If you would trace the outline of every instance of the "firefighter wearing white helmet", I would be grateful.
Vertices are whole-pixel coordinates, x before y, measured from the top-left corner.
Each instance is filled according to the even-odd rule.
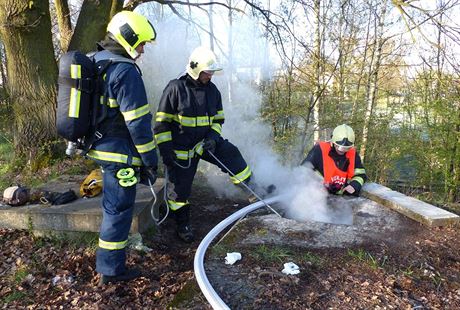
[[[346,194],[358,196],[363,185],[367,178],[365,170],[360,157],[354,146],[355,140],[355,135],[353,129],[345,123],[336,127],[333,131],[332,136],[330,141],[323,141],[318,143],[312,148],[303,162],[302,165],[310,164],[314,170],[323,175],[323,183],[329,192],[335,194]]]
[[[131,280],[141,275],[139,269],[127,269],[126,264],[126,246],[133,215],[137,183],[154,183],[156,179],[157,161],[156,147],[151,126],[152,119],[141,73],[134,61],[144,52],[144,44],[154,40],[156,36],[154,28],[144,16],[134,12],[123,11],[116,14],[109,23],[105,39],[97,44],[99,51],[93,55],[98,67],[108,65],[103,81],[104,93],[102,97],[99,116],[100,121],[97,126],[98,135],[87,155],[103,168],[103,193],[102,206],[103,216],[99,236],[99,246],[96,253],[96,270],[101,275],[99,284]]]
[[[210,81],[214,72],[222,70],[218,64],[214,53],[207,48],[199,47],[192,52],[186,67],[186,74],[169,82],[163,92],[156,115],[154,131],[156,141],[169,176],[169,181],[173,186],[169,185],[167,203],[177,224],[177,233],[180,239],[186,242],[192,242],[194,238],[190,222],[190,205],[188,200],[198,163],[202,159],[218,166],[223,172],[227,172],[210,154],[215,155],[232,173],[230,180],[237,185],[243,182],[253,184],[252,172],[237,147],[221,136],[222,126],[225,119],[221,95],[215,84]],[[264,195],[266,190],[260,187],[258,195]]]
[[[215,54],[210,50],[204,47],[197,47],[192,53],[189,59],[186,69],[187,73],[195,80],[199,80],[200,73],[204,71],[209,73],[213,73],[217,71],[221,71],[222,69],[217,62]]]

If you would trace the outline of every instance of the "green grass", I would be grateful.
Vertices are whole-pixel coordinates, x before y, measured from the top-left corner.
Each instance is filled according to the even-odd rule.
[[[293,253],[288,249],[282,247],[276,246],[271,247],[264,245],[259,245],[252,251],[251,255],[258,260],[268,263],[284,263],[288,259],[292,259]]]
[[[173,299],[170,303],[166,308],[167,309],[179,309],[186,308],[188,302],[193,300],[194,297],[201,293],[200,289],[198,285],[195,281],[191,280],[193,281],[188,281],[180,291],[175,295]]]
[[[354,249],[348,249],[347,254],[351,257],[359,261],[363,262],[367,264],[372,268],[374,269],[381,268],[385,265],[388,259],[387,255],[380,259],[370,253],[365,251],[362,249],[352,250]]]
[[[12,292],[4,297],[2,298],[0,303],[8,304],[9,303],[17,300],[21,300],[28,296],[27,295],[24,291],[13,290]]]
[[[401,270],[404,275],[408,277],[412,277],[413,276],[415,271],[414,272],[413,266],[408,266],[408,267],[402,270]]]
[[[29,273],[29,272],[28,268],[24,267],[19,267],[21,268],[18,268],[12,277],[12,281],[16,284],[20,284],[26,277]]]
[[[257,228],[256,230],[255,228],[254,234],[257,236],[262,237],[267,235],[268,234],[268,230],[265,228]]]
[[[3,189],[11,185],[11,177],[9,173],[11,169],[11,164],[13,161],[14,156],[12,144],[1,135],[0,136],[0,188]]]
[[[220,243],[220,244],[215,245],[211,248],[211,252],[210,250],[212,256],[222,257],[226,255],[227,252],[233,252],[229,249],[231,248],[225,244]]]
[[[299,259],[301,263],[306,264],[310,263],[314,266],[320,267],[323,263],[323,259],[319,256],[314,254],[307,251],[308,252],[302,252],[300,255]]]
[[[64,232],[60,233],[52,232],[48,232],[46,235],[34,238],[35,246],[39,248],[52,246],[59,249],[64,249],[75,250],[84,247],[94,251],[97,249],[99,237],[98,233],[94,232],[74,232],[68,233]]]
[[[56,141],[49,144],[49,149],[44,145],[44,151],[39,154],[40,161],[29,167],[24,159],[20,157],[15,157],[12,143],[0,133],[0,189],[3,190],[8,187],[13,185],[20,184],[30,189],[41,186],[41,185],[62,175],[75,175],[86,174],[98,167],[94,162],[79,156],[69,159],[65,157],[63,151],[61,152],[59,146],[62,141]]]

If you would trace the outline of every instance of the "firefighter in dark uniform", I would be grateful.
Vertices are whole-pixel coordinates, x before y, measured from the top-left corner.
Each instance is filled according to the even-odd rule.
[[[330,193],[341,195],[344,194],[358,196],[364,183],[367,179],[366,173],[360,157],[354,146],[355,136],[353,129],[346,124],[342,124],[334,129],[331,141],[317,143],[310,151],[305,159],[302,163],[304,166],[308,161],[313,167],[313,169],[320,173],[323,177],[324,185]]]
[[[211,80],[214,72],[222,70],[217,63],[214,53],[209,49],[202,47],[197,47],[192,53],[186,68],[186,74],[177,79],[170,81],[163,92],[155,118],[156,122],[154,128],[155,138],[164,163],[167,168],[169,181],[168,186],[168,206],[176,220],[178,236],[185,242],[191,242],[194,238],[190,225],[190,205],[188,200],[199,160],[202,159],[218,166],[224,173],[228,173],[208,152],[212,153],[235,175],[229,177],[236,186],[242,182],[249,183],[252,172],[237,147],[221,136],[222,125],[224,121],[224,114],[220,92]]]
[[[155,40],[156,34],[154,28],[144,16],[134,12],[122,11],[114,16],[108,25],[106,38],[98,44],[99,50],[94,56],[96,62],[112,59],[112,63],[108,68],[104,77],[104,95],[100,101],[104,106],[99,110],[106,114],[97,127],[100,133],[87,155],[98,163],[103,171],[103,197],[102,201],[103,217],[102,223],[100,228],[99,245],[96,255],[96,271],[101,274],[100,284],[134,279],[142,273],[137,269],[128,269],[125,264],[127,240],[132,220],[136,193],[136,186],[138,182],[152,184],[156,181],[157,157],[152,128],[152,119],[140,70],[134,62],[144,51],[144,44]]]

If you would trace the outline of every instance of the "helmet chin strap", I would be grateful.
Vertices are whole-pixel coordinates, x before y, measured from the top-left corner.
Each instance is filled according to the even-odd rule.
[[[129,54],[130,54],[130,55],[133,60],[137,60],[141,55],[142,54],[138,53],[136,49],[132,48],[132,49]]]

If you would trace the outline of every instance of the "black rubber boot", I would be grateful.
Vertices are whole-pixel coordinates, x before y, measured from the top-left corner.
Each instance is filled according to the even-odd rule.
[[[113,276],[101,275],[101,277],[98,284],[100,286],[106,284],[120,282],[126,282],[132,280],[141,276],[141,271],[138,269],[133,268],[135,269],[127,269],[121,274]]]
[[[194,241],[194,236],[190,223],[190,205],[186,205],[175,211],[174,212],[174,217],[176,221],[177,227],[177,234],[179,238],[183,241],[187,243],[190,243]]]

